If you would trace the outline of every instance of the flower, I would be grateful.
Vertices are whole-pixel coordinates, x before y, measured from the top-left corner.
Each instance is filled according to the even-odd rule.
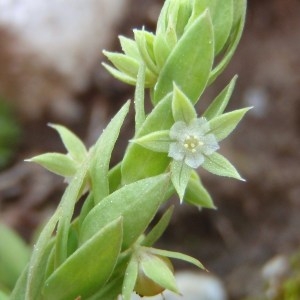
[[[219,147],[216,137],[211,133],[208,121],[203,117],[202,118],[194,119],[188,124],[183,121],[177,121],[171,128],[169,133],[170,137],[175,142],[171,142],[169,148],[168,156],[172,158],[177,161],[184,161],[186,165],[190,166],[192,168],[198,168],[205,160],[206,156],[210,155],[220,148]]]

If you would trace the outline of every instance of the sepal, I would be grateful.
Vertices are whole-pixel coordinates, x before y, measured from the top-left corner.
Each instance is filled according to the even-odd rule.
[[[180,121],[182,121],[188,124],[194,119],[197,118],[197,114],[193,105],[187,96],[177,87],[176,83],[174,83],[173,94],[172,107],[172,111],[173,117],[175,122]]]
[[[214,134],[215,138],[216,136],[217,141],[220,141],[224,139],[233,131],[244,116],[248,110],[252,108],[253,107],[247,107],[249,108],[245,108],[232,111],[218,116],[209,121],[210,131],[210,133]]]
[[[209,156],[207,156],[202,166],[204,169],[216,175],[235,178],[236,179],[243,181],[245,181],[240,175],[236,169],[225,157],[220,154],[215,152]]]
[[[171,163],[171,179],[175,189],[180,199],[181,204],[182,203],[185,192],[191,175],[192,169],[192,168],[187,165],[184,161],[177,161],[173,160]]]
[[[73,176],[77,170],[78,164],[67,155],[58,153],[46,153],[34,157],[30,159],[26,159],[25,161],[30,162],[34,162],[40,165],[50,171],[56,174],[67,178]]]
[[[137,144],[147,149],[158,152],[168,152],[171,141],[169,134],[169,130],[162,130],[160,131],[156,131],[149,134],[133,140],[130,141]]]

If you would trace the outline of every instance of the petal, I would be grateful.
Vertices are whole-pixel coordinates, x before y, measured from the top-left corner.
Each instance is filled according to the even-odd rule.
[[[204,134],[207,133],[210,129],[209,124],[206,119],[202,117],[203,118],[199,118],[192,121],[190,126],[194,128],[198,128],[196,129],[202,133],[200,134]]]
[[[177,121],[179,122],[174,123],[170,130],[170,136],[171,138],[176,140],[181,141],[183,142],[185,138],[186,134],[188,134],[188,127],[186,123],[182,121]]]
[[[196,152],[194,153],[187,153],[186,157],[185,158],[185,163],[192,168],[197,168],[203,163],[205,159],[202,153],[200,152]]]
[[[219,149],[219,146],[217,141],[214,135],[212,134],[207,134],[209,135],[205,135],[202,141],[203,141],[204,144],[201,149],[202,153],[204,153],[206,155],[210,155]]]
[[[180,143],[171,143],[169,149],[168,156],[174,159],[175,160],[179,161],[184,159],[185,155],[185,150]]]
[[[210,129],[209,124],[206,120],[206,119],[202,117],[203,118],[194,119],[194,120],[190,122],[188,129],[189,129],[189,134],[197,136],[200,140]]]

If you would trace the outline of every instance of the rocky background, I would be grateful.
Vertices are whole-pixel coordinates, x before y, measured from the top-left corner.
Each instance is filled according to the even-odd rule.
[[[229,299],[240,299],[260,293],[265,284],[262,274],[263,266],[272,258],[279,255],[287,256],[300,250],[300,74],[300,3],[296,0],[249,0],[246,28],[240,45],[230,65],[204,97],[202,106],[227,84],[235,73],[240,75],[230,108],[236,108],[250,105],[254,107],[231,138],[223,142],[222,151],[238,168],[243,177],[247,179],[246,183],[218,177],[202,172],[203,181],[213,196],[219,210],[213,211],[205,210],[199,211],[193,207],[183,206],[178,209],[169,228],[159,246],[187,253],[200,259],[215,277],[221,280]],[[28,241],[36,227],[48,217],[57,205],[64,187],[62,180],[37,166],[22,162],[26,158],[44,152],[64,150],[55,132],[46,126],[48,122],[59,122],[74,130],[88,145],[92,143],[121,104],[132,95],[132,88],[117,82],[101,68],[102,48],[119,50],[117,34],[132,36],[132,28],[144,25],[153,31],[163,0],[90,0],[64,1],[63,8],[60,0],[48,2],[31,0],[17,1],[0,0],[0,96],[11,105],[20,125],[21,135],[11,160],[0,172],[0,220],[13,227]],[[132,132],[132,124],[128,119],[113,159],[116,163],[122,156],[122,152]],[[189,266],[179,263],[177,269],[184,269]]]

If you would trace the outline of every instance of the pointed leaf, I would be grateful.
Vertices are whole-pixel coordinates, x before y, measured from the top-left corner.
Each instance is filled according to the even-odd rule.
[[[45,168],[51,172],[64,177],[70,177],[74,175],[78,166],[68,155],[57,153],[45,153],[26,160],[26,161],[30,162],[34,162],[40,165]]]
[[[182,121],[188,124],[194,119],[198,116],[193,105],[191,102],[187,97],[176,85],[176,83],[174,83],[173,97],[172,106],[172,111],[173,117],[175,122]]]
[[[220,141],[224,139],[234,130],[245,114],[250,108],[245,108],[243,109],[235,110],[231,112],[227,113],[221,115],[216,117],[209,121],[210,131],[216,137],[217,141]]]
[[[156,35],[162,34],[166,34],[165,33],[167,29],[168,13],[168,12],[170,4],[170,0],[166,0],[164,3],[159,15],[156,28]]]
[[[127,249],[144,231],[154,216],[160,204],[164,199],[164,194],[168,187],[169,178],[167,174],[145,179],[127,185],[119,189],[101,201],[93,208],[85,219],[81,227],[80,238],[81,243],[88,240],[109,222],[123,215],[123,244],[122,249]]]
[[[155,40],[154,38],[153,48],[156,62],[159,70],[162,68],[168,57],[171,51],[171,49],[162,35],[156,35]]]
[[[145,120],[145,107],[144,103],[145,85],[145,72],[146,68],[144,63],[141,63],[139,69],[137,77],[137,81],[135,91],[134,101],[135,113],[135,132],[138,132]]]
[[[244,180],[239,174],[235,168],[225,157],[218,153],[214,152],[214,153],[208,156],[207,155],[204,162],[202,165],[203,168],[208,171],[212,173],[220,176],[231,177],[240,180],[244,181]]]
[[[134,40],[127,38],[123,36],[119,36],[119,38],[122,50],[123,50],[126,55],[133,58],[138,61],[142,60],[141,59],[139,51],[136,43]]]
[[[129,100],[119,111],[111,121],[102,133],[100,137],[96,143],[93,149],[90,164],[90,174],[92,183],[92,187],[95,201],[96,204],[109,194],[109,181],[108,177],[109,165],[112,151],[115,145],[117,139],[120,132],[121,127],[128,112],[130,103]]]
[[[179,294],[174,275],[170,269],[162,259],[156,256],[151,255],[151,259],[142,259],[141,263],[141,267],[146,276],[164,288]]]
[[[161,152],[168,152],[169,150],[169,146],[172,141],[169,135],[169,130],[163,130],[159,131],[156,131],[152,133],[148,134],[137,139],[132,140],[132,142],[137,144],[152,151]]]
[[[233,28],[228,40],[229,41],[229,45],[224,55],[217,65],[213,68],[210,75],[209,82],[208,84],[211,84],[226,67],[230,61],[238,45],[241,38],[244,27],[245,22],[246,6],[246,0],[241,0],[237,1],[234,1],[234,5]]]
[[[189,204],[194,205],[200,208],[202,207],[215,209],[216,208],[209,193],[203,185],[197,173],[193,171],[188,183],[184,196],[184,202],[188,203]]]
[[[192,257],[185,254],[180,253],[171,251],[164,250],[153,248],[149,248],[149,252],[156,255],[165,256],[171,258],[182,260],[190,263],[202,269],[205,269],[205,267],[196,259]]]
[[[83,143],[77,136],[64,126],[52,124],[49,124],[49,126],[56,130],[59,134],[62,140],[64,145],[67,150],[69,155],[76,161],[78,162],[82,162],[85,158],[87,155],[87,151],[85,146]]]
[[[159,74],[158,73],[158,70],[155,61],[153,50],[153,44],[155,36],[151,33],[147,31],[143,30],[133,30],[136,42],[142,59],[146,65],[149,70],[155,75]]]
[[[213,1],[215,2],[214,7],[212,11],[212,17],[214,30],[215,44],[215,55],[217,55],[223,48],[226,43],[232,28],[233,20],[233,1],[231,0],[224,0],[220,1]]]
[[[57,211],[59,212],[59,221],[57,225],[56,235],[55,254],[55,267],[60,266],[64,262],[67,257],[68,253],[68,246],[69,232],[76,202],[81,195],[83,188],[86,184],[88,174],[89,164],[89,156],[88,156],[76,173],[72,179],[63,196],[61,200],[60,205]]]
[[[119,187],[120,189],[122,177],[121,172],[121,163],[116,164],[114,167],[109,170],[109,175],[108,173],[109,179],[109,188],[111,194],[113,192],[116,191]]]
[[[211,70],[214,55],[213,34],[213,30],[211,20],[208,12],[206,11],[195,21],[183,35],[170,54],[164,66],[161,71],[156,85],[154,91],[154,103],[157,104],[162,98],[173,90],[173,82],[175,82],[193,103],[197,102],[205,87]]]
[[[154,152],[150,151],[139,145],[132,143],[128,147],[122,162],[121,172],[122,174],[122,183],[127,184],[140,179],[158,175],[165,171],[171,159],[166,155],[168,154]],[[169,129],[174,122],[171,111],[171,102],[172,98],[170,94],[153,109],[146,119],[136,138],[138,138],[155,131],[164,130]]]
[[[48,263],[49,257],[53,249],[54,242],[48,234],[53,234],[49,232],[51,228],[54,224],[54,222],[58,215],[54,215],[47,224],[44,228],[37,242],[34,247],[28,266],[21,275],[16,285],[16,287],[13,293],[14,297],[10,298],[16,300],[23,300],[39,299],[41,295],[41,289],[46,277],[46,268]]]
[[[206,110],[203,115],[207,120],[210,120],[222,114],[226,108],[229,100],[232,94],[237,78],[237,76],[234,76],[230,83],[225,87],[222,91],[214,100],[209,106]]]
[[[137,259],[132,258],[129,263],[126,269],[125,273],[124,280],[122,288],[122,294],[123,300],[131,300],[132,295],[137,277],[138,273],[138,262],[135,260]]]
[[[74,300],[78,296],[85,298],[92,295],[109,279],[117,260],[120,251],[122,240],[122,218],[118,218],[108,224],[70,256],[45,282],[43,290],[43,299],[50,300],[54,299],[59,300]]]
[[[102,63],[102,64],[107,71],[114,77],[122,82],[123,82],[130,85],[134,86],[136,83],[136,78],[128,75],[105,63]],[[150,86],[152,86],[151,84]]]
[[[88,193],[88,194],[84,200],[80,213],[79,217],[78,218],[78,227],[80,227],[85,218],[89,212],[94,206],[95,204],[93,192],[92,191]]]
[[[139,62],[135,59],[124,54],[111,52],[105,51],[103,51],[103,53],[113,64],[117,69],[129,76],[133,78],[136,78],[138,73],[139,66]]]
[[[182,202],[185,192],[189,180],[191,175],[192,169],[183,162],[185,161],[177,161],[173,160],[171,164],[171,176],[172,182],[180,199],[180,202]]]
[[[170,221],[174,210],[174,206],[172,206],[168,208],[168,209],[163,215],[159,221],[146,236],[142,243],[143,246],[147,246],[149,247],[153,245],[162,235],[166,229]]]

